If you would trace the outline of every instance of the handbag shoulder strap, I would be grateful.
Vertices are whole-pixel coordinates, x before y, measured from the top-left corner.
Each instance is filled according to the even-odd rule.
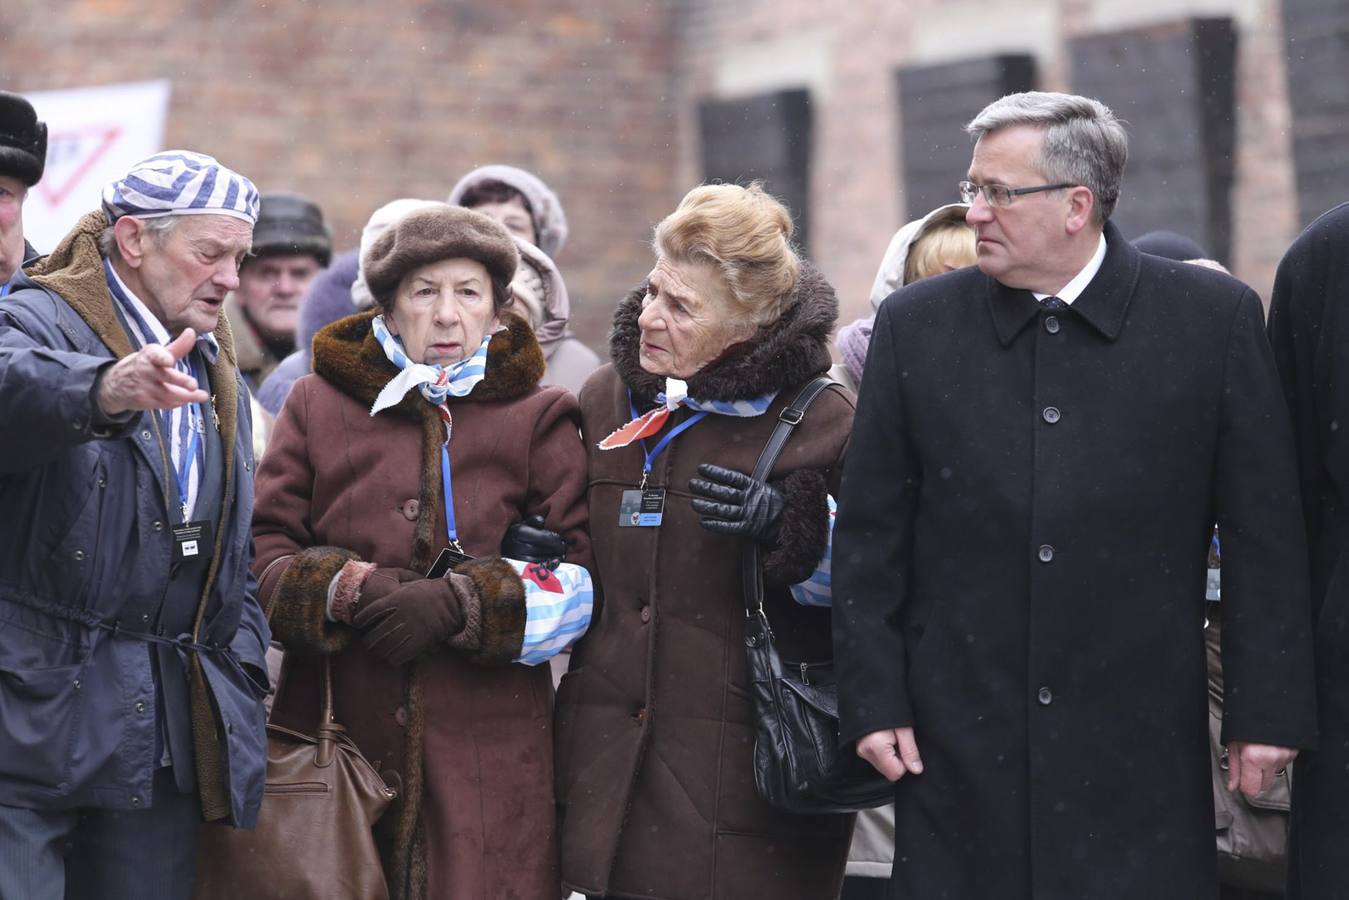
[[[752,472],[752,478],[762,481],[766,480],[795,427],[800,424],[811,404],[833,381],[827,376],[821,375],[807,383],[792,401],[779,412],[778,419]],[[760,546],[756,540],[745,540],[742,556],[742,588],[747,614],[763,613],[763,583],[760,559]]]

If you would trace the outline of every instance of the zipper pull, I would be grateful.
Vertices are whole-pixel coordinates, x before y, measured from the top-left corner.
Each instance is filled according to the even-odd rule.
[[[801,675],[802,683],[808,685],[810,684],[808,673],[808,663],[804,662],[799,663]]]

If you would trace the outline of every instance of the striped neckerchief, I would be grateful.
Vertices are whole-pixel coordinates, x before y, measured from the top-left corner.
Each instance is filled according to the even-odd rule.
[[[190,521],[194,512],[205,461],[205,420],[197,404],[189,404],[177,408],[158,412],[162,435],[167,436],[174,475],[170,489],[171,495],[176,495],[179,490],[176,473],[182,471],[184,453],[190,442],[191,429],[195,429],[199,436],[187,472],[187,491],[184,521]],[[138,348],[150,343],[167,344],[172,338],[158,319],[119,277],[106,258],[104,264],[109,290],[121,310],[133,343]],[[196,349],[209,365],[214,365],[220,348],[213,334],[207,333],[197,338]],[[190,353],[188,358],[177,361],[176,369],[197,379],[201,388],[209,391],[205,371],[194,372]]]

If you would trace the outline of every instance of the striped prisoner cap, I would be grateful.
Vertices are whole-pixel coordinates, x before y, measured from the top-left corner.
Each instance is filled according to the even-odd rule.
[[[256,225],[259,208],[259,193],[250,180],[222,165],[211,156],[184,150],[172,150],[153,155],[136,164],[123,176],[104,187],[102,206],[111,223],[126,215],[145,218],[187,214],[216,214],[230,216]]]

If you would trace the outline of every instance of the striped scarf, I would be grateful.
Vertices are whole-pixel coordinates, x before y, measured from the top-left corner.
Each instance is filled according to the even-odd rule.
[[[407,356],[400,339],[389,332],[381,314],[372,320],[373,333],[388,358],[400,371],[379,393],[370,411],[371,416],[386,408],[396,406],[411,389],[418,388],[426,400],[435,406],[447,423],[451,420],[447,402],[449,397],[465,397],[485,378],[488,349],[493,333],[485,335],[480,345],[473,354],[450,366],[430,365],[412,362]]]
[[[599,442],[598,447],[603,450],[620,449],[645,438],[659,433],[673,411],[682,406],[698,412],[746,418],[763,415],[777,396],[776,390],[759,397],[736,401],[698,400],[687,396],[687,384],[680,379],[666,378],[666,391],[656,394],[659,406],[623,425]]]

